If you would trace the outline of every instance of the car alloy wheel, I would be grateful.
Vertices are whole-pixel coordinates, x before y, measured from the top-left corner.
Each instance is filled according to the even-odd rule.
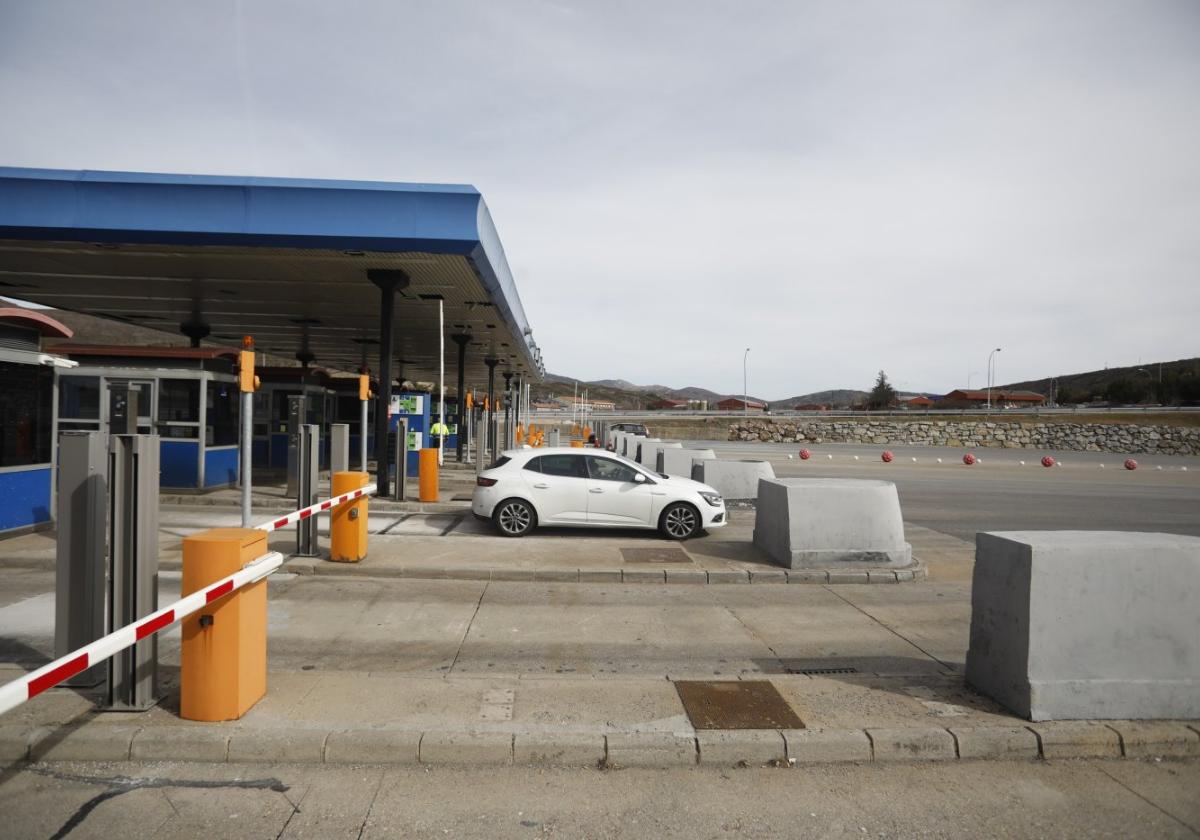
[[[533,529],[534,515],[532,508],[526,503],[520,500],[507,500],[500,505],[495,514],[495,522],[503,535],[511,537],[518,537],[523,536]]]
[[[678,540],[684,540],[694,535],[699,529],[699,517],[694,508],[687,504],[679,503],[669,507],[663,514],[662,529],[664,535],[671,539]]]

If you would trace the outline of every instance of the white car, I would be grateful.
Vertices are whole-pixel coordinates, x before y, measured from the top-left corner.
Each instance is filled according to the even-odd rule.
[[[604,450],[557,447],[508,451],[478,475],[471,506],[475,516],[491,519],[503,536],[518,537],[528,534],[537,526],[628,527],[658,529],[667,539],[684,540],[706,529],[723,527],[728,519],[723,499],[714,488],[687,478],[667,476],[653,472],[632,461]]]

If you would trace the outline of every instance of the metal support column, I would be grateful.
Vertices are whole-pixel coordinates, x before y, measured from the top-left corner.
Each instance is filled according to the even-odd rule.
[[[306,416],[305,396],[300,394],[287,396],[288,404],[287,476],[286,492],[287,496],[296,496],[299,487],[298,482],[300,450],[300,428],[304,425]]]
[[[398,422],[394,450],[394,456],[396,467],[396,474],[393,498],[397,501],[404,501],[406,492],[407,465],[408,457],[408,422],[406,418],[401,418]]]
[[[110,484],[109,601],[109,633],[133,623],[158,609],[158,545],[159,437],[155,435],[114,435],[110,437],[108,471]],[[143,710],[158,703],[157,664],[157,637],[153,635],[117,653],[109,660],[108,707],[118,710]]]
[[[482,471],[488,463],[487,458],[487,451],[490,444],[488,437],[489,425],[486,421],[485,413],[480,410],[477,425],[475,460],[476,468],[477,472]]]
[[[360,415],[360,432],[359,463],[361,472],[368,472],[368,441],[369,433],[368,410],[368,400],[361,400]]]
[[[465,432],[467,425],[467,411],[465,403],[465,358],[466,348],[473,337],[468,334],[457,334],[450,337],[458,346],[457,385],[458,415],[459,432],[457,436],[456,449],[456,460],[461,463],[464,459]]]
[[[245,391],[240,394],[241,444],[240,448],[241,490],[242,528],[252,527],[252,471],[253,449],[253,392]]]
[[[299,428],[298,464],[297,487],[297,508],[304,508],[318,502],[318,488],[320,441],[319,426],[312,424],[302,424]],[[296,554],[302,556],[316,556],[318,549],[318,516],[310,516],[297,522],[297,545]]]
[[[514,427],[511,421],[513,407],[512,392],[512,382],[513,374],[510,370],[502,373],[505,382],[504,439],[503,450],[511,449],[515,444]]]
[[[349,448],[350,425],[339,423],[330,425],[331,434],[330,473],[334,473],[348,471],[350,463]]]
[[[379,351],[380,355],[378,403],[375,421],[375,436],[377,455],[377,493],[384,497],[390,495],[389,472],[387,449],[392,391],[392,361],[394,341],[394,317],[395,293],[407,287],[410,281],[406,272],[396,269],[368,269],[367,278],[380,289],[380,308]]]
[[[100,432],[63,432],[59,438],[56,561],[55,658],[61,657],[105,635],[105,557],[108,486],[107,481],[107,436]],[[64,685],[93,687],[103,682],[107,675],[107,666],[103,662],[71,678]]]
[[[496,416],[495,409],[495,368],[499,363],[499,359],[493,358],[485,358],[484,362],[488,369],[488,416],[486,422],[487,430],[486,434],[480,436],[481,445],[485,444],[489,447],[493,447],[495,439],[495,420]]]

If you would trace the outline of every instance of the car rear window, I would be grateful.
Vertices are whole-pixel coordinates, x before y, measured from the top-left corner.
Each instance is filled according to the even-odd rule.
[[[524,466],[523,469],[535,472],[541,472],[541,456],[530,459]]]
[[[485,469],[496,469],[510,462],[512,459],[507,456],[501,456]]]

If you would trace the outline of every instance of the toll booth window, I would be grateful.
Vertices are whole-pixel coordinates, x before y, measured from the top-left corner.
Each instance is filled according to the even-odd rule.
[[[270,392],[258,391],[253,394],[253,434],[257,437],[265,436],[269,433],[268,410],[270,406]]]
[[[584,457],[580,455],[546,455],[540,456],[541,464],[540,472],[547,475],[582,478],[587,478],[588,475]]]
[[[296,395],[300,392],[292,391],[274,390],[272,394],[271,418],[273,431],[286,432],[288,423],[288,398]]]
[[[51,459],[51,443],[53,431],[53,401],[54,375],[52,369],[39,366],[0,362],[0,456],[0,467],[13,467],[49,463]]]
[[[324,425],[325,414],[324,397],[320,394],[310,392],[306,393],[305,406],[305,423],[308,424]]]
[[[162,379],[160,385],[158,408],[158,422],[163,423],[199,423],[200,382],[196,380]],[[190,436],[195,437],[194,431]]]
[[[206,389],[206,433],[205,438],[207,446],[225,446],[238,444],[239,420],[238,404],[239,392],[235,383],[208,381]]]
[[[100,377],[90,376],[60,376],[59,385],[59,415],[61,419],[100,421]]]

